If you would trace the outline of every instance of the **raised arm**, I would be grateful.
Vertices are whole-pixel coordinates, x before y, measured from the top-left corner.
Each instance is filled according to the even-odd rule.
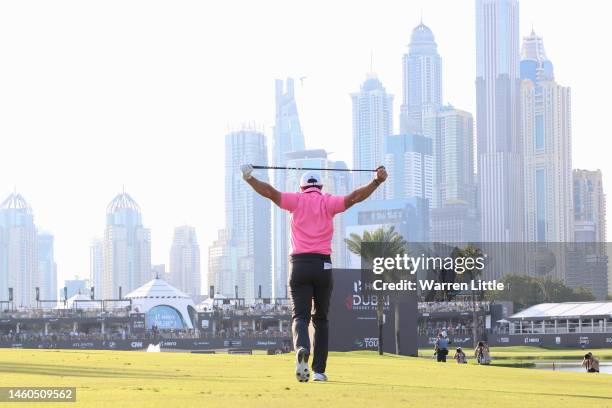
[[[242,165],[241,170],[243,174],[243,179],[259,194],[264,197],[269,199],[274,202],[278,206],[280,206],[281,195],[279,191],[269,184],[265,182],[259,180],[255,178],[252,174],[253,169],[252,165]]]
[[[365,200],[385,181],[387,177],[387,173],[384,167],[381,166],[377,168],[376,177],[369,183],[366,185],[356,189],[345,197],[345,208],[347,209],[355,204]]]

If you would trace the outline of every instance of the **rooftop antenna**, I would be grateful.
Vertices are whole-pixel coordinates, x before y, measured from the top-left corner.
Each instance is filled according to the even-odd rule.
[[[423,10],[421,7],[420,12],[420,25],[423,25]]]

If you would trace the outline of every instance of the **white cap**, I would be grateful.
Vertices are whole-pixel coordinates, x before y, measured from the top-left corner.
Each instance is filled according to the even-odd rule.
[[[321,177],[320,176],[317,172],[311,171],[306,171],[302,176],[300,182],[300,187],[303,188],[318,186],[316,187],[322,187]]]

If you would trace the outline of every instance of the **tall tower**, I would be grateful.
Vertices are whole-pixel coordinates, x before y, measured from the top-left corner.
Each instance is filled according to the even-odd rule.
[[[434,162],[434,193],[432,208],[440,208],[449,203],[455,203],[459,201],[472,207],[476,208],[475,191],[473,120],[471,113],[448,106],[439,107],[436,111],[425,113],[423,118],[424,128],[424,135],[430,137],[432,141]]]
[[[120,286],[122,296],[134,290],[151,279],[151,253],[150,230],[143,227],[141,209],[128,193],[122,192],[115,197],[107,206],[106,221],[106,227],[104,237],[103,250],[104,266],[101,293],[103,298],[118,298]]]
[[[206,288],[206,294],[209,295],[209,290],[210,286],[214,286],[214,294],[222,294],[232,297],[234,292],[234,288],[237,283],[234,278],[235,278],[232,267],[235,263],[234,249],[229,243],[226,231],[223,229],[218,231],[218,238],[208,247],[208,265],[207,280],[208,288]]]
[[[413,198],[423,200],[427,209],[431,202],[433,194],[433,170],[432,147],[431,139],[420,134],[410,133],[409,134],[393,135],[385,137],[385,149],[384,164],[390,175],[383,187],[384,199]]]
[[[581,169],[573,169],[573,176],[574,235],[576,246],[580,251],[570,258],[576,264],[566,282],[572,287],[582,286],[591,290],[597,299],[605,299],[607,295],[612,295],[612,270],[609,266],[609,253],[606,241],[606,199],[603,187],[602,173],[599,169],[594,171]]]
[[[275,166],[285,166],[287,162],[286,153],[292,151],[303,150],[305,145],[304,138],[301,128],[294,92],[294,80],[288,77],[283,90],[283,81],[278,78],[275,82],[275,99],[276,113],[273,140],[273,145],[271,163]],[[273,235],[272,274],[272,297],[284,297],[287,277],[289,248],[288,243],[289,239],[287,235],[288,216],[285,211],[274,206],[272,222]],[[286,184],[286,172],[278,171],[273,173],[273,186],[282,192]]]
[[[442,103],[442,78],[441,59],[437,51],[437,45],[432,31],[421,22],[418,26],[413,29],[409,46],[408,53],[403,55],[403,96],[400,115],[400,133],[405,134],[411,132],[422,133],[423,129],[422,119],[424,111],[435,111]]]
[[[102,286],[104,267],[103,247],[104,245],[103,240],[94,237],[90,243],[90,282],[94,289],[94,293],[95,299],[102,299]]]
[[[182,226],[175,228],[172,246],[170,252],[170,283],[175,287],[192,296],[199,296],[201,292],[200,248],[198,244],[195,228],[190,226]]]
[[[46,300],[56,299],[57,289],[57,266],[54,257],[54,236],[51,234],[46,232],[42,232],[37,235],[38,269],[40,289],[40,298]]]
[[[572,242],[574,238],[574,230],[571,151],[571,106],[570,89],[559,85],[554,81],[553,64],[546,58],[541,37],[533,32],[524,38],[520,62],[521,80],[521,126],[524,156],[525,218],[525,226],[526,240],[530,242]]]
[[[271,297],[271,241],[270,237],[271,225],[271,205],[269,200],[259,195],[243,180],[239,169],[241,164],[250,163],[268,165],[266,139],[263,133],[249,129],[244,129],[227,134],[225,140],[225,206],[227,239],[233,250],[229,252],[235,257],[232,261],[231,270],[234,276],[229,280],[234,282],[238,287],[239,296],[248,299],[255,299],[258,294],[258,289],[261,284],[263,297]],[[268,182],[268,172],[264,170],[258,170],[252,174],[260,180]],[[229,295],[234,296],[233,288]]]
[[[482,240],[486,242],[520,242],[524,240],[524,218],[522,146],[519,125],[519,93],[520,89],[519,74],[519,8],[517,0],[476,0],[476,75],[478,172],[480,191],[480,202],[482,213]]]
[[[573,197],[575,228],[575,238],[576,242],[585,242],[606,243],[606,199],[603,187],[602,173],[599,169],[594,171],[579,169],[573,169]],[[612,294],[612,286],[610,291]]]
[[[0,205],[0,299],[8,300],[9,288],[12,288],[14,305],[18,307],[23,306],[32,306],[35,302],[35,287],[40,286],[37,244],[37,234],[31,207],[21,195],[15,192],[7,197]]]
[[[360,92],[351,94],[352,104],[353,130],[353,164],[355,168],[373,169],[383,164],[384,156],[384,138],[392,134],[393,128],[392,124],[393,96],[387,93],[381,82],[373,74],[369,74],[361,87]],[[371,181],[371,175],[366,172],[360,172],[355,175],[354,184],[360,186]],[[378,189],[374,194],[374,198],[382,199],[382,189]]]

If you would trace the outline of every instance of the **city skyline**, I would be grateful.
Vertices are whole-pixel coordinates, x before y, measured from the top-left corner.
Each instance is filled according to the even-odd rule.
[[[69,161],[70,166],[59,164],[60,171],[53,169],[47,174],[38,174],[38,179],[17,174],[13,177],[3,177],[0,186],[0,195],[6,196],[15,184],[35,209],[37,225],[52,232],[55,236],[56,260],[60,282],[77,274],[82,277],[88,276],[88,241],[102,230],[100,210],[106,201],[124,181],[145,210],[146,225],[152,228],[153,263],[168,263],[167,254],[174,226],[185,224],[195,225],[202,244],[206,246],[212,242],[223,221],[199,215],[210,201],[182,185],[172,186],[173,174],[164,174],[150,166],[145,168],[147,172],[135,171],[125,165],[119,165],[117,169],[110,170],[107,181],[100,183],[101,175],[95,173],[90,181],[97,184],[95,190],[79,180],[77,190],[87,190],[87,197],[83,197],[81,207],[77,212],[73,209],[68,212],[56,204],[58,197],[66,196],[66,191],[74,190],[68,181],[73,175],[73,168],[79,164],[84,165],[84,173],[88,174],[86,163],[92,154],[82,154]],[[405,17],[401,27],[394,29],[403,34],[392,38],[386,30],[384,35],[403,46],[372,47],[365,40],[352,50],[358,50],[362,68],[354,67],[342,81],[350,82],[349,91],[354,91],[359,85],[368,69],[370,48],[374,50],[374,69],[389,92],[395,95],[394,111],[399,113],[400,80],[401,55],[405,52],[411,30],[419,23],[418,7],[412,7],[411,19]],[[530,15],[521,17],[521,37],[528,34],[527,28],[533,20],[537,32],[545,37],[548,55],[555,60],[559,83],[571,86],[573,91],[574,139],[578,156],[596,142],[595,132],[584,132],[586,119],[579,114],[587,108],[598,109],[591,103],[579,102],[581,93],[585,95],[585,88],[578,85],[583,78],[568,76],[573,66],[563,61],[570,52],[560,47],[558,37],[565,38],[561,29],[551,30],[545,26],[550,19],[541,9],[539,17],[535,11]],[[333,105],[339,110],[334,113],[341,116],[341,130],[337,138],[329,138],[329,147],[324,144],[325,137],[314,122],[327,116],[314,116],[313,106],[318,102],[311,96],[327,96],[318,90],[320,76],[310,74],[302,82],[296,82],[297,91],[302,93],[299,103],[302,122],[309,141],[307,147],[321,146],[334,153],[334,160],[351,160],[351,154],[341,148],[350,138],[350,121],[346,115],[350,108],[348,93],[341,81],[336,88],[327,88],[335,95],[332,100],[343,101]],[[425,6],[423,22],[435,32],[440,54],[444,60],[444,96],[450,102],[474,115],[475,111],[468,88],[473,88],[474,69],[467,69],[462,81],[468,91],[464,104],[455,88],[457,82],[445,77],[455,75],[449,66],[458,67],[452,53],[448,52],[452,42],[448,31],[437,21],[439,12],[432,6],[430,11]],[[284,77],[290,74],[299,79],[298,70],[281,64],[277,69],[283,72],[267,73],[268,82],[264,84],[265,92],[258,93],[258,84],[239,93],[246,100],[239,103],[232,120],[224,120],[220,127],[225,128],[228,123],[239,123],[244,120],[255,119],[272,123],[271,114],[260,115],[258,109],[245,115],[244,104],[254,106],[251,100],[254,94],[262,100],[261,104],[273,97],[269,89],[274,77]],[[609,183],[604,160],[597,160],[599,152],[593,152],[591,161],[583,154],[582,159],[574,160],[574,168],[603,169],[604,183]],[[179,217],[166,214],[169,201],[165,196],[178,196],[182,198]],[[464,50],[472,49],[474,36],[469,32],[474,23],[472,18],[463,23],[468,30],[462,35]],[[114,161],[129,161],[127,152],[137,151],[133,141],[125,140],[126,144]],[[210,169],[206,164],[197,168],[179,164],[179,170],[186,170],[199,174]],[[74,140],[73,148],[79,151],[89,151],[87,140]],[[466,1],[461,6],[467,10],[466,15],[473,16],[474,2]],[[54,152],[55,148],[42,139],[40,150]],[[218,190],[223,187],[213,181],[209,187],[202,186],[203,191]],[[225,132],[206,132],[206,138],[221,138]],[[2,168],[9,176],[13,158],[9,158]],[[158,151],[150,158],[155,162],[162,163],[163,156]],[[383,7],[389,12],[401,8],[397,3]],[[21,144],[8,139],[9,148],[19,149]],[[531,4],[527,1],[521,1],[521,12]],[[163,191],[151,190],[149,184],[157,184]],[[151,141],[155,148],[163,148],[164,144]],[[585,50],[568,47],[576,54]],[[266,134],[269,144],[271,132],[268,127]],[[191,160],[196,156],[191,152],[187,152]],[[214,167],[215,159],[209,158],[206,162],[212,162]],[[273,104],[263,110],[271,111]],[[168,154],[178,154],[172,149]],[[40,160],[40,156],[35,155],[34,160]],[[188,113],[197,116],[192,110]],[[148,182],[154,178],[156,183]],[[560,5],[562,14],[564,5]],[[34,104],[34,113],[38,105]],[[91,150],[96,150],[95,143]],[[67,218],[70,213],[74,218]],[[333,6],[331,12],[337,11]],[[596,124],[598,119],[593,115]],[[179,139],[186,137],[179,135]]]

